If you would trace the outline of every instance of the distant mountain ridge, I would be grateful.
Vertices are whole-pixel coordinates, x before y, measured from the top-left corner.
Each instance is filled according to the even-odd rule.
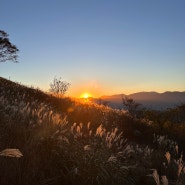
[[[151,108],[149,109],[163,110],[168,108],[172,108],[179,105],[183,103],[185,103],[185,91],[181,92],[177,91],[170,92],[172,91],[167,91],[163,93],[153,92],[141,92],[135,93],[128,95],[123,94],[119,94],[108,96],[102,96],[99,98],[103,101],[108,103],[108,105],[114,108],[122,108],[123,106],[122,101],[122,97],[128,96],[127,97],[131,98],[138,103],[140,103],[142,107]]]

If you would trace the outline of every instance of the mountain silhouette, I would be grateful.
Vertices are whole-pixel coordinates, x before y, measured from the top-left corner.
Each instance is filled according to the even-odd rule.
[[[105,102],[107,102],[108,105],[113,108],[123,108],[122,100],[123,99],[121,98],[126,96],[133,99],[136,102],[141,104],[141,107],[150,108],[148,109],[163,110],[168,108],[172,108],[174,107],[182,104],[185,103],[185,91],[181,92],[177,91],[172,92],[168,91],[163,93],[153,92],[141,92],[135,93],[128,95],[123,94],[119,94],[107,96],[101,96],[100,99]]]

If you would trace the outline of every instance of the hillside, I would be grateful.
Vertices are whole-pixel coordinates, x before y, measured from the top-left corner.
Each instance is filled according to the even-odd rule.
[[[166,92],[162,93],[152,92],[140,92],[128,95],[127,96],[133,99],[137,102],[141,104],[142,106],[143,107],[156,110],[164,110],[168,108],[173,108],[181,104],[185,103],[185,92],[179,92],[175,91],[177,92]],[[119,108],[123,107],[122,104],[122,96],[124,97],[127,95],[121,94],[116,94],[118,95],[107,96],[103,96],[100,98],[104,101],[108,102],[108,106],[109,105],[114,108]]]
[[[109,107],[95,104],[89,101],[79,101],[68,98],[58,98],[47,94],[37,89],[27,87],[0,77],[0,175],[0,184],[7,185],[33,185],[37,184],[48,185],[98,185],[151,185],[156,184],[156,178],[164,185],[170,185],[175,184],[180,185],[185,183],[185,172],[183,168],[184,161],[181,152],[185,145],[185,120],[184,116],[185,106],[181,106],[166,112],[154,111],[139,112],[139,116],[134,116],[125,111],[113,109]]]

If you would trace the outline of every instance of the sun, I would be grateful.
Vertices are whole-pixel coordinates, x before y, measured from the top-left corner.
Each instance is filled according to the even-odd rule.
[[[91,95],[88,93],[83,93],[81,96],[81,98],[88,99]]]

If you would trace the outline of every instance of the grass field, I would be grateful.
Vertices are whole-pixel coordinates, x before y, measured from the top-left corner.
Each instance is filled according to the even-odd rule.
[[[33,185],[37,184],[42,185],[128,185],[150,185],[154,184],[173,185],[171,184],[181,185],[185,184],[185,171],[183,154],[185,133],[185,105],[163,112],[147,110],[140,110],[137,117],[132,117],[127,111],[114,109],[87,101],[76,100],[64,97],[58,98],[49,94],[45,93],[38,89],[32,88],[1,78],[0,79],[0,180],[0,184],[5,185]]]

